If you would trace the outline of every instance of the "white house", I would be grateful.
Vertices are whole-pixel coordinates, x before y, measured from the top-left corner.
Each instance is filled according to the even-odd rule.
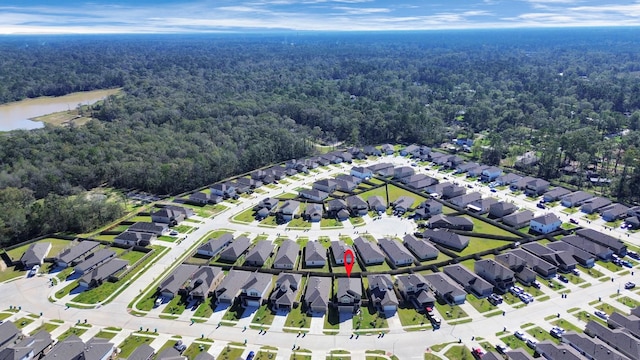
[[[539,233],[547,234],[559,229],[562,223],[562,222],[554,213],[549,213],[544,215],[536,217],[530,220],[530,229]]]
[[[373,176],[373,172],[367,168],[363,167],[355,166],[357,167],[352,167],[350,174],[353,176],[363,179],[371,178]]]

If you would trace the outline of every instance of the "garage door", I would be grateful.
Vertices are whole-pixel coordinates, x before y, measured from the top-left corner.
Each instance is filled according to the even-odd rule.
[[[254,300],[247,300],[247,306],[252,307],[260,307],[260,301]]]

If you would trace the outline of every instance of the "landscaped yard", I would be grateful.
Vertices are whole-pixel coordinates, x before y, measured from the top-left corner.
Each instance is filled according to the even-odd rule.
[[[624,312],[617,308],[609,304],[605,303],[601,303],[600,305],[596,306],[596,309],[600,310],[604,312],[608,315],[610,315],[614,312],[617,312],[621,314],[626,314],[626,312]]]
[[[188,347],[182,355],[188,359],[195,359],[195,358],[199,353],[208,351],[208,350],[211,346],[211,344],[200,343],[196,343],[194,342]]]
[[[120,259],[126,260],[129,262],[129,266],[134,264],[142,258],[145,254],[145,253],[138,251],[129,251],[119,256]]]
[[[459,253],[460,256],[464,256],[487,250],[496,248],[512,243],[512,241],[500,240],[489,239],[477,237],[469,237],[469,242],[468,246]]]
[[[558,326],[562,328],[567,331],[574,331],[578,333],[582,333],[583,329],[573,324],[566,320],[562,318],[552,322],[553,325]]]
[[[523,349],[532,356],[533,356],[534,352],[534,350],[528,347],[525,342],[518,339],[513,335],[509,335],[509,336],[502,337],[501,340],[506,346],[512,349],[521,348]]]
[[[322,218],[320,222],[320,227],[322,228],[326,228],[343,227],[342,222],[336,219],[324,218]]]
[[[194,317],[199,317],[208,318],[213,314],[213,310],[211,302],[211,297],[207,297],[205,301],[199,305],[197,309],[194,314]]]
[[[85,333],[88,329],[89,328],[79,327],[71,327],[66,331],[59,336],[58,335],[58,340],[61,341],[72,335],[80,336]]]
[[[295,218],[288,222],[287,228],[311,228],[311,223],[305,220],[301,217],[297,218]]]
[[[468,316],[464,310],[458,306],[454,305],[442,304],[436,301],[435,305],[438,312],[440,313],[444,320],[449,321],[467,317]]]
[[[327,330],[339,330],[340,326],[339,319],[339,315],[337,310],[330,306],[325,317],[324,324],[324,329]]]
[[[309,328],[311,320],[307,315],[307,314],[302,312],[302,305],[293,308],[288,314],[286,319],[285,326],[290,327],[298,327],[302,329]],[[302,289],[305,287],[301,287]]]
[[[217,360],[228,360],[240,358],[244,351],[244,349],[243,349],[232,347],[227,346],[220,354],[217,358]]]
[[[396,200],[402,196],[408,196],[414,198],[413,208],[417,207],[419,204],[426,200],[426,198],[415,194],[406,190],[400,188],[394,185],[389,185],[387,186],[389,193],[389,201],[392,202]],[[386,199],[386,193],[385,186],[382,186],[375,189],[369,190],[360,194],[361,197],[366,201],[369,197],[374,196],[380,196],[384,199]],[[379,181],[375,179],[371,180]]]
[[[274,314],[266,303],[258,308],[253,317],[252,322],[253,324],[264,325],[271,325],[275,317],[275,312]]]
[[[533,338],[538,342],[546,340],[551,340],[557,343],[560,343],[559,339],[554,338],[549,332],[537,326],[535,326],[535,327],[527,329],[526,332],[531,335],[532,339]]]
[[[427,319],[426,314],[420,314],[412,307],[402,305],[398,307],[397,313],[403,326],[422,325],[430,325],[430,321]]]
[[[46,331],[50,333],[54,330],[60,326],[60,324],[50,323],[43,323],[42,325],[30,332],[30,335],[33,335],[42,330]]]
[[[128,337],[118,346],[121,350],[118,356],[123,358],[127,358],[137,347],[143,344],[149,345],[155,338],[151,337],[132,335]]]
[[[111,339],[117,335],[117,333],[115,332],[103,331],[99,331],[94,337],[106,339],[110,340]]]
[[[371,329],[386,328],[388,327],[387,320],[379,315],[375,308],[371,305],[368,307],[361,307],[359,314],[355,315],[352,320],[353,322],[353,330],[362,330]]]
[[[480,299],[475,296],[476,295],[468,294],[466,298],[467,298],[467,302],[471,304],[475,309],[482,313],[497,309],[497,307],[491,304],[486,298]]]
[[[46,239],[39,240],[35,243],[44,243],[48,242],[52,245],[48,255],[50,258],[56,255],[68,246],[72,245],[72,241],[54,238],[44,238]],[[29,243],[16,248],[6,252],[11,259],[15,261],[20,259],[25,251],[34,243]]]
[[[474,227],[473,232],[477,233],[481,233],[495,235],[517,238],[521,238],[520,237],[512,233],[505,230],[499,228],[484,221],[480,220],[468,215],[461,216],[470,220],[474,223]]]
[[[183,313],[185,311],[187,304],[184,300],[186,300],[181,296],[174,296],[171,300],[165,307],[162,312],[164,314],[178,315]]]
[[[448,350],[444,354],[447,359],[454,360],[461,360],[472,359],[473,357],[470,351],[466,346],[461,345],[459,346],[454,346],[452,347]]]
[[[640,301],[633,299],[627,296],[622,296],[624,297],[620,297],[616,298],[617,301],[631,308],[634,308],[640,306]]]

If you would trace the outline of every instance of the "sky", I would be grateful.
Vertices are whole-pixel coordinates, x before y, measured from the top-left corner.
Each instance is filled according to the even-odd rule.
[[[1,0],[0,5],[0,34],[71,34],[94,33],[177,33],[265,31],[279,30],[292,31],[374,31],[497,28],[626,26],[640,26],[640,0],[445,0],[194,0],[190,1],[158,0]]]

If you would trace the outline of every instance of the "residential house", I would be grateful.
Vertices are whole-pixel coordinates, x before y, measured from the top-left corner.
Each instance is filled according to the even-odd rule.
[[[309,241],[305,248],[305,267],[309,268],[314,267],[322,267],[326,265],[326,250],[320,242],[314,241]]]
[[[494,181],[501,175],[503,174],[502,169],[501,169],[497,167],[493,166],[483,170],[481,174],[481,180],[484,182],[490,182]]]
[[[490,283],[500,292],[505,292],[514,285],[514,272],[507,267],[504,266],[492,259],[485,259],[474,262],[474,271],[481,277]]]
[[[403,179],[412,175],[414,175],[415,172],[413,168],[408,166],[402,166],[394,169],[394,174],[393,178],[397,180],[399,180]]]
[[[583,203],[580,209],[583,213],[591,214],[599,212],[603,208],[612,204],[612,201],[606,198],[602,197],[596,197]]]
[[[495,261],[499,263],[513,271],[515,277],[518,281],[526,286],[530,286],[536,279],[536,273],[530,268],[525,260],[512,253],[506,252],[495,256]]]
[[[118,235],[113,239],[114,243],[129,246],[147,246],[153,243],[157,240],[157,234],[135,232],[131,231],[124,231]]]
[[[210,194],[221,196],[226,199],[231,198],[233,198],[237,196],[235,186],[229,183],[217,183],[219,184],[214,184],[210,189]]]
[[[401,196],[393,202],[391,204],[394,210],[403,213],[409,211],[412,207],[413,204],[415,200],[413,197],[407,196]]]
[[[449,199],[449,202],[461,208],[464,208],[471,203],[482,198],[482,195],[478,192],[474,192],[462,195]]]
[[[467,171],[467,177],[479,177],[481,176],[483,171],[489,168],[489,167],[490,166],[481,164],[477,166],[469,169]]]
[[[565,196],[570,194],[571,192],[568,190],[562,187],[557,187],[548,191],[543,194],[543,200],[546,202],[554,202],[559,200]]]
[[[578,235],[588,239],[598,244],[609,248],[613,250],[615,254],[621,257],[626,256],[627,252],[627,247],[623,241],[614,237],[597,231],[592,229],[585,228],[576,231],[575,233]]]
[[[504,201],[501,201],[490,205],[489,210],[489,216],[495,218],[501,218],[505,216],[509,215],[513,213],[518,209],[517,206],[512,203]]]
[[[447,229],[467,231],[473,231],[474,224],[471,220],[465,217],[459,216],[451,216],[442,214],[438,214],[430,218],[427,224],[429,228],[434,229],[442,228]]]
[[[326,192],[325,192],[313,189],[303,189],[299,191],[299,195],[304,198],[315,201],[324,201],[330,195]],[[292,201],[294,200],[289,200]]]
[[[483,198],[485,199],[481,199],[474,201],[467,205],[467,209],[473,212],[475,212],[479,214],[484,214],[488,212],[489,212],[491,204],[492,205],[498,203],[498,200],[497,200],[493,198]]]
[[[314,191],[315,190],[321,191],[327,193],[331,193],[335,191],[337,186],[336,180],[332,179],[322,179],[313,183],[312,187]]]
[[[573,257],[571,253],[567,251],[556,251],[536,242],[533,242],[522,245],[522,249],[527,251],[549,263],[557,267],[560,272],[568,273],[575,269],[578,261]]]
[[[591,194],[587,193],[583,191],[577,191],[566,195],[561,198],[561,202],[562,206],[569,208],[575,207],[581,205],[588,200],[589,200],[595,197]]]
[[[249,250],[245,258],[244,266],[262,267],[273,252],[274,248],[274,244],[269,241],[259,241],[253,248]]]
[[[353,159],[353,156],[348,152],[340,151],[336,151],[338,152],[334,152],[334,155],[342,160],[342,162],[348,163],[352,163]]]
[[[443,197],[444,199],[444,193],[446,189],[446,188],[454,186],[452,185],[454,184],[447,182],[443,182],[445,183],[435,183],[427,187],[427,188],[424,190],[430,194],[437,194]],[[466,192],[463,188],[462,191],[458,196],[463,194]]]
[[[552,360],[583,360],[584,358],[579,352],[570,346],[566,344],[557,344],[550,340],[541,341],[535,345],[535,350],[542,358]]]
[[[457,174],[462,174],[467,172],[468,170],[476,167],[480,165],[479,164],[474,162],[463,162],[457,166],[454,173]]]
[[[331,160],[329,158],[323,157],[313,157],[309,160],[311,160],[315,162],[320,166],[326,166],[330,164],[331,164]]]
[[[392,314],[397,311],[397,309],[399,302],[394,289],[394,284],[390,275],[386,274],[377,274],[373,275],[368,275],[367,278],[369,285],[369,290],[370,300],[378,310],[386,315]]]
[[[347,202],[341,199],[334,199],[327,202],[327,211],[334,216],[338,212],[342,210],[346,210],[347,208]]]
[[[412,251],[413,253],[419,261],[424,261],[438,258],[439,251],[430,243],[422,239],[418,239],[417,237],[412,234],[408,234],[403,237],[405,247]]]
[[[510,185],[510,189],[513,191],[523,191],[525,190],[528,183],[536,179],[536,178],[529,176],[525,176],[514,182]]]
[[[320,158],[328,160],[330,164],[338,164],[343,162],[343,160],[342,158],[337,156],[333,153],[328,153],[320,155]]]
[[[312,203],[308,203],[305,209],[304,213],[304,217],[307,221],[312,222],[320,222],[322,218],[323,214],[323,206],[322,204]]]
[[[322,314],[326,313],[329,305],[332,279],[328,277],[318,277],[312,276],[307,279],[307,284],[304,296],[304,300],[306,307],[308,313],[315,314]]]
[[[461,251],[467,247],[469,243],[469,238],[446,230],[440,230],[426,229],[422,234],[423,238],[427,238],[432,242],[453,250],[457,251]]]
[[[347,206],[353,216],[362,216],[367,214],[368,210],[368,204],[358,195],[354,195],[346,198]]]
[[[530,355],[527,351],[522,348],[519,348],[505,352],[509,360],[534,360],[534,357]]]
[[[378,212],[383,212],[386,210],[387,206],[386,201],[380,196],[375,195],[377,196],[372,196],[367,199],[367,201],[370,210]]]
[[[449,183],[443,183],[442,192],[441,191],[442,198],[446,199],[450,199],[455,198],[462,196],[466,193],[466,189],[463,187],[455,184]]]
[[[31,336],[27,336],[18,341],[15,341],[6,347],[0,347],[0,359],[7,360],[23,360],[40,359],[45,351],[49,349],[53,341],[50,333],[44,330],[41,330]],[[9,321],[6,322],[10,323],[14,325]]]
[[[271,306],[274,311],[283,310],[289,311],[297,305],[296,299],[300,290],[302,275],[298,274],[286,273],[283,272],[278,275],[274,289],[269,299]]]
[[[44,259],[49,252],[52,246],[51,242],[36,242],[31,244],[28,248],[23,254],[20,259],[20,263],[24,269],[30,269],[36,265],[43,265]]]
[[[436,297],[449,304],[456,305],[462,304],[465,302],[467,293],[464,289],[448,276],[441,273],[436,273],[432,274],[423,275],[430,288],[436,296]]]
[[[223,197],[218,195],[202,192],[196,192],[189,195],[188,200],[191,203],[199,205],[216,204],[223,201]]]
[[[614,252],[614,251],[607,247],[596,243],[588,239],[581,236],[573,235],[565,236],[560,239],[564,242],[577,248],[585,251],[605,261],[610,261]]]
[[[256,271],[251,273],[242,287],[240,297],[240,301],[243,307],[259,307],[262,305],[263,301],[267,299],[267,295],[271,289],[272,283],[272,274],[262,273]]]
[[[389,144],[384,144],[381,146],[381,150],[384,154],[388,155],[392,155],[395,151],[395,149],[393,145]]]
[[[593,267],[595,264],[595,259],[593,255],[583,250],[573,246],[565,242],[561,241],[555,241],[557,242],[550,243],[546,245],[549,249],[560,252],[565,252],[571,255],[578,263],[584,267],[589,268]]]
[[[247,271],[242,271],[231,269],[223,279],[214,292],[216,305],[219,304],[226,304],[230,305],[234,303],[242,291],[243,286],[244,286],[252,273]]]
[[[155,352],[154,348],[144,343],[143,343],[136,348],[127,359],[128,360],[150,360],[152,359]]]
[[[294,215],[298,212],[300,206],[300,202],[293,200],[288,200],[283,203],[283,204],[278,210],[278,216],[285,221],[289,221],[293,219]]]
[[[3,348],[7,346],[11,343],[16,341],[21,335],[20,331],[15,325],[12,321],[8,320],[0,323],[0,348]]]
[[[279,202],[277,199],[268,197],[258,202],[258,203],[254,208],[255,212],[263,208],[267,209],[269,211],[275,209]]]
[[[355,184],[356,186],[361,183],[363,179],[352,175],[351,175],[342,174],[338,175],[334,178],[338,181],[339,180]]]
[[[357,237],[354,241],[354,245],[359,255],[361,261],[366,265],[377,265],[381,264],[385,261],[385,257],[381,249],[377,246],[371,242],[361,237]]]
[[[341,277],[337,279],[337,284],[335,305],[340,313],[344,312],[354,314],[356,314],[360,306],[362,295],[362,289],[361,280],[358,278],[349,278]]]
[[[176,296],[183,287],[186,282],[188,281],[198,268],[199,267],[195,265],[185,264],[180,264],[158,285],[157,292],[163,297],[167,299],[171,299]]]
[[[79,280],[79,285],[84,287],[91,288],[97,286],[101,284],[105,281],[111,279],[115,274],[124,269],[129,265],[128,261],[122,259],[112,258],[99,266],[84,274]]]
[[[231,242],[224,250],[220,252],[219,260],[233,263],[239,259],[247,250],[251,244],[251,240],[245,236],[240,236]]]
[[[475,295],[480,298],[490,296],[493,292],[493,285],[472,272],[462,265],[456,264],[446,266],[442,269],[444,273],[463,287],[466,291]]]
[[[519,229],[529,225],[531,220],[534,218],[534,213],[529,210],[520,211],[503,217],[502,220],[503,223],[516,229]]]
[[[612,360],[625,360],[629,359],[628,357],[610,347],[610,346],[600,339],[572,331],[567,332],[562,334],[562,342],[571,346],[589,360],[609,359]]]
[[[393,176],[394,172],[394,168],[393,164],[389,163],[377,163],[368,167],[369,170],[374,174],[376,174],[385,177],[389,176]]]
[[[615,203],[611,205],[601,209],[600,213],[603,220],[607,222],[613,222],[622,219],[626,218],[626,214],[629,209],[628,207],[618,203]]]
[[[636,337],[640,339],[640,318],[637,314],[640,312],[640,307],[636,307],[631,313],[630,315],[622,314],[615,311],[609,315],[609,317],[607,320],[607,325],[613,329],[622,328]]]
[[[526,152],[522,155],[518,156],[514,165],[517,168],[528,168],[537,164],[539,160],[536,154],[532,151],[527,151],[529,152]]]
[[[418,273],[414,273],[412,274],[396,276],[396,285],[405,302],[412,304],[416,310],[423,311],[427,307],[433,307],[435,302],[435,296],[429,288],[427,281],[423,275]]]
[[[225,233],[217,238],[212,238],[206,243],[197,248],[196,254],[201,256],[214,257],[233,241],[233,235],[229,233]]]
[[[373,177],[373,171],[365,167],[359,166],[355,166],[351,168],[350,173],[353,176],[362,179],[368,179],[372,177]]]
[[[168,347],[163,350],[156,356],[155,360],[187,360],[187,358],[181,355],[180,352],[173,347]]]
[[[74,271],[78,274],[83,274],[94,269],[95,268],[114,257],[116,254],[113,250],[107,249],[100,249],[99,251],[93,252],[89,254],[80,262],[74,267]]]
[[[532,269],[542,277],[546,279],[553,278],[557,273],[557,267],[554,265],[538,257],[527,251],[520,249],[514,249],[508,252],[522,259],[526,262],[528,267]]]
[[[67,359],[68,360],[103,360],[110,359],[115,353],[116,347],[106,339],[96,338],[92,338],[85,344],[77,335],[71,335],[56,343],[53,347],[42,359],[47,360]]]
[[[590,320],[585,327],[585,334],[599,339],[606,343],[614,349],[623,354],[631,359],[640,359],[640,339],[637,338],[623,329],[612,329],[593,320]]]
[[[420,153],[420,148],[418,145],[412,144],[400,150],[399,154],[402,156],[406,156],[409,155],[413,156],[417,154],[419,155]]]
[[[410,265],[414,262],[414,258],[410,251],[406,248],[398,241],[392,239],[386,238],[382,238],[378,240],[379,246],[383,249],[391,263],[395,266],[405,266]]]
[[[77,261],[81,259],[81,257],[87,254],[100,245],[100,243],[94,241],[84,240],[74,245],[74,243],[70,243],[72,246],[60,252],[55,258],[56,264],[62,267],[66,267],[75,265]]]
[[[381,156],[382,154],[382,152],[378,149],[372,146],[366,146],[363,148],[363,152],[367,155],[374,156]]]
[[[258,179],[253,179],[249,177],[241,177],[236,180],[237,185],[247,187],[252,190],[257,188],[263,185],[262,181]],[[273,169],[272,172],[276,173],[280,170],[277,170]]]
[[[416,190],[421,191],[434,184],[437,183],[437,180],[423,174],[419,174],[405,178],[407,186],[411,188]]]
[[[544,179],[535,178],[528,182],[525,187],[525,194],[530,197],[537,197],[545,193],[549,187],[550,183]]]
[[[350,215],[349,211],[345,209],[342,209],[335,214],[336,219],[340,221],[345,221],[349,219]]]
[[[273,265],[274,269],[294,269],[296,266],[299,250],[300,252],[300,246],[296,242],[289,239],[287,239],[282,242],[276,254]]]
[[[353,250],[347,246],[345,242],[341,240],[336,241],[332,241],[330,247],[334,262],[332,263],[335,265],[344,265],[344,255],[347,250]],[[355,257],[355,252],[354,255]]]
[[[547,234],[555,231],[561,228],[562,221],[553,213],[548,213],[531,219],[530,224],[530,230],[543,234]]]
[[[359,179],[358,178],[348,175],[339,175],[342,177],[349,177],[350,179],[340,178],[336,178],[335,180],[336,186],[336,190],[339,191],[347,193],[351,193],[352,192],[357,188],[358,182],[351,179]]]
[[[166,206],[151,213],[152,223],[161,223],[168,224],[171,226],[175,225],[194,215],[193,210],[177,206]]]
[[[496,182],[498,186],[510,186],[520,180],[522,177],[516,174],[512,173],[507,173],[500,176],[496,179]]]
[[[159,236],[165,235],[169,232],[169,228],[167,224],[161,223],[140,222],[136,222],[128,228],[128,231],[147,233],[153,234]]]
[[[207,297],[213,294],[215,289],[220,285],[224,277],[223,271],[219,268],[207,266],[200,266],[192,275],[189,280],[184,286],[182,290],[186,295],[188,300],[194,300],[201,303],[205,301]]]
[[[442,204],[435,200],[430,199],[425,201],[418,205],[418,208],[414,212],[414,218],[419,219],[427,219],[435,215],[442,213]]]

